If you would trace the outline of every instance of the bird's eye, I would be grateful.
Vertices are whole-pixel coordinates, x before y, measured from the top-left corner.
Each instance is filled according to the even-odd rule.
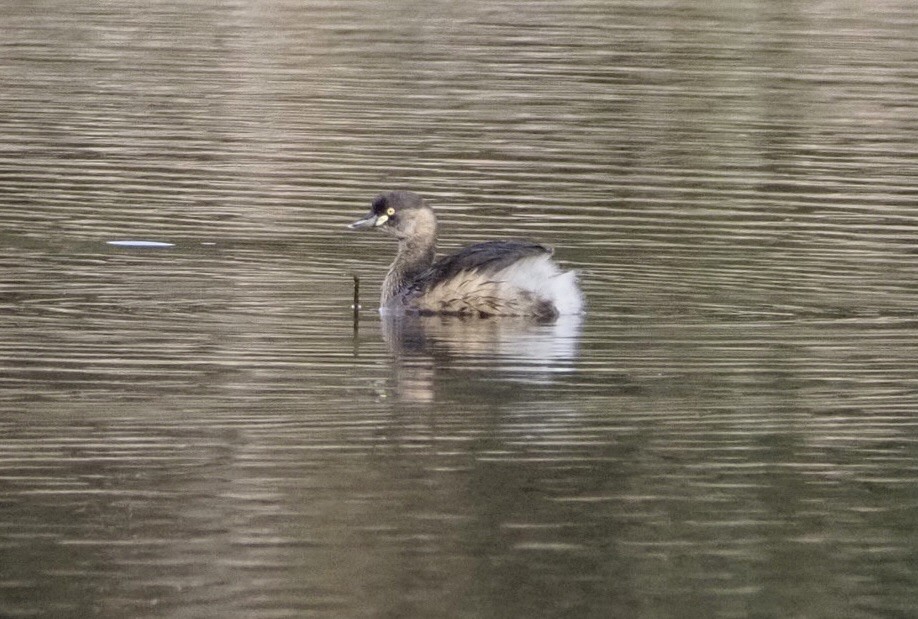
[[[393,207],[389,207],[386,211],[386,215],[391,217],[392,216],[395,214],[395,210]]]

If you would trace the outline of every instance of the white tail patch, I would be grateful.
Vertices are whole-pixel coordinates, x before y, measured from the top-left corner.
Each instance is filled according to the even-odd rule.
[[[578,285],[576,271],[563,271],[547,254],[524,259],[499,272],[495,277],[504,280],[506,284],[530,292],[539,298],[551,302],[560,315],[578,314],[583,311],[584,303],[583,295]]]

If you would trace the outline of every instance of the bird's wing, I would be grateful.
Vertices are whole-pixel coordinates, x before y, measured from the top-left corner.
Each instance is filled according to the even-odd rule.
[[[419,278],[419,282],[429,285],[444,281],[463,272],[477,272],[482,274],[495,273],[525,258],[541,255],[551,255],[553,250],[540,244],[523,241],[508,241],[500,240],[486,242],[469,246],[439,260],[425,273]]]

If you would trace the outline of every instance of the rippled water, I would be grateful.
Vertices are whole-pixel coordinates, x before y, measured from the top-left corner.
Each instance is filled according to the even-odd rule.
[[[520,616],[908,616],[918,603],[918,368],[918,258],[915,179],[918,174],[918,7],[912,2],[656,2],[572,0],[563,2],[45,2],[0,5],[0,616]],[[441,214],[443,251],[490,237],[528,237],[552,244],[560,261],[579,270],[590,308],[585,317],[542,326],[516,320],[381,321],[374,304],[392,247],[384,237],[346,232],[378,190],[407,187],[424,194]],[[355,325],[350,307],[353,275],[360,276],[363,308]],[[123,239],[170,243],[163,248],[110,245]]]

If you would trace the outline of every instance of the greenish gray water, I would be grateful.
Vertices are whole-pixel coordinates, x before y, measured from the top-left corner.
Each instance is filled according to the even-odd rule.
[[[918,171],[918,9],[913,2],[650,2],[573,0],[558,2],[65,2],[49,0],[0,7],[0,616],[264,617],[289,616],[525,617],[908,616],[918,603],[918,312],[915,178]],[[426,195],[441,217],[443,251],[493,237],[525,237],[553,244],[560,262],[579,270],[590,309],[582,319],[537,326],[516,320],[383,322],[375,311],[377,287],[394,250],[386,238],[345,231],[378,190],[407,187]],[[353,273],[361,276],[364,305],[355,331],[350,307]],[[109,240],[173,242],[170,248],[117,247]]]

